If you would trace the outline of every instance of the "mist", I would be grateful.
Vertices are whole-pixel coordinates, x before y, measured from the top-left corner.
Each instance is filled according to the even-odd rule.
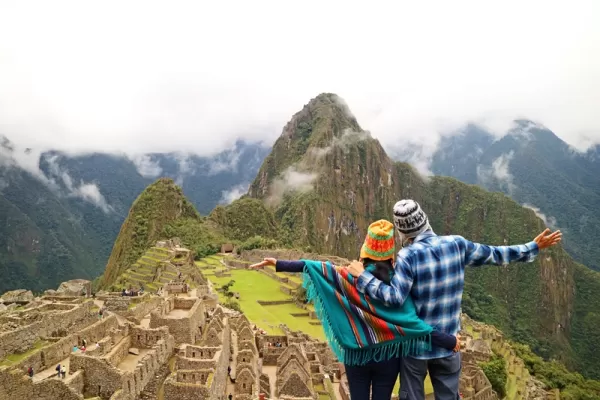
[[[323,92],[335,92],[344,100],[361,125],[387,149],[414,146],[422,150],[413,162],[424,169],[441,136],[452,134],[468,123],[477,123],[501,137],[516,118],[530,119],[547,127],[580,152],[600,140],[600,118],[596,117],[600,98],[600,4],[595,0],[570,2],[510,1],[495,3],[471,1],[439,2],[435,4],[375,3],[356,5],[339,1],[321,2],[283,2],[267,1],[224,3],[130,1],[93,3],[76,1],[3,2],[0,6],[0,132],[21,148],[32,147],[37,155],[48,148],[73,153],[97,151],[129,154],[144,176],[158,176],[161,170],[142,154],[161,152],[211,155],[228,148],[238,139],[273,143],[290,117],[312,98]]]

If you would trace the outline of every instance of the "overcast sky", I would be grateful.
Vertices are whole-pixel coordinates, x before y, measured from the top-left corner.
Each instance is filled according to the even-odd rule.
[[[570,144],[582,148],[600,137],[600,1],[441,1],[437,2],[395,1],[233,1],[52,1],[0,0],[0,133],[21,145],[75,151],[124,151],[132,154],[159,151],[191,151],[204,155],[228,147],[236,138],[265,139],[270,145],[292,115],[320,92],[335,92],[345,99],[361,124],[386,145],[400,145],[409,139],[432,144],[440,133],[451,131],[470,120],[501,130],[511,118],[526,117],[545,124]]]

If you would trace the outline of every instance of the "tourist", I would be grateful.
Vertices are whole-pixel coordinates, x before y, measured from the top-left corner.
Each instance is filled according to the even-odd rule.
[[[232,394],[229,394],[228,396],[228,400],[232,400],[233,397]]]
[[[57,372],[57,377],[60,378],[61,374],[61,366],[59,363],[55,369]]]
[[[354,280],[346,268],[337,267],[328,262],[304,260],[298,261],[282,261],[267,257],[263,262],[249,266],[254,269],[260,266],[271,265],[275,266],[277,272],[304,272],[303,277],[308,299],[314,303],[315,311],[323,326],[327,339],[338,359],[344,363],[352,399],[390,400],[398,375],[399,367],[399,357],[403,354],[420,354],[429,347],[429,339],[438,346],[452,350],[456,349],[458,344],[456,337],[435,331],[428,325],[418,319],[414,305],[411,301],[406,301],[402,308],[387,308],[383,304],[369,300],[355,289]],[[370,271],[384,281],[390,281],[394,271],[394,226],[390,221],[380,220],[371,224],[360,253],[360,257]],[[277,341],[276,348],[282,344]]]
[[[30,378],[32,378],[34,374],[34,371],[32,367],[31,366],[27,369],[29,370],[27,371]]]
[[[72,350],[73,352],[77,352],[78,350],[78,346],[76,345],[74,345]]]
[[[480,266],[485,264],[504,265],[514,262],[531,262],[541,249],[556,245],[561,239],[560,230],[552,233],[547,229],[527,244],[495,247],[471,242],[460,236],[437,236],[432,230],[427,217],[417,202],[410,200],[401,200],[394,205],[394,222],[403,248],[398,253],[393,276],[389,285],[367,269],[358,261],[352,262],[347,271],[357,279],[357,288],[360,293],[382,302],[390,307],[403,307],[406,302],[414,303],[422,320],[447,334],[457,335],[460,328],[461,303],[464,285],[464,271],[466,266]],[[400,370],[401,381],[400,398],[425,399],[424,386],[425,375],[429,372],[436,400],[457,399],[459,395],[459,378],[461,370],[461,355],[434,342],[432,349],[421,354],[413,354],[402,359]]]
[[[66,368],[64,364],[63,364],[61,368],[62,378],[63,380],[66,376]]]
[[[98,315],[99,319],[102,319],[103,317],[103,308],[100,308]]]

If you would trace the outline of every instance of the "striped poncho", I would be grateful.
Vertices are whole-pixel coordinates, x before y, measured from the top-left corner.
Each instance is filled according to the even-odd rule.
[[[402,355],[417,355],[431,348],[431,327],[418,318],[413,302],[409,295],[401,307],[389,308],[379,301],[368,298],[357,290],[354,278],[343,268],[335,267],[331,263],[302,260],[305,264],[303,278],[308,300],[313,302],[317,316],[322,323],[326,337],[338,359],[348,365],[363,365],[371,361],[383,361]]]

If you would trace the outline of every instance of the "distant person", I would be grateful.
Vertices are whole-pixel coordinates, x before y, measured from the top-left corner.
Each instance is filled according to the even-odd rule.
[[[61,370],[62,378],[63,380],[66,376],[66,369],[65,365],[62,365]]]
[[[61,374],[61,366],[59,363],[55,369],[57,372],[57,377],[60,378]]]
[[[551,232],[547,229],[530,242],[520,245],[495,247],[472,242],[460,236],[438,236],[432,230],[427,217],[417,202],[410,200],[400,200],[393,208],[394,222],[402,248],[398,253],[391,282],[387,284],[357,261],[352,262],[347,271],[357,279],[356,287],[360,293],[382,302],[390,307],[403,307],[407,301],[416,306],[418,317],[444,334],[456,335],[460,328],[461,303],[464,286],[464,271],[467,266],[480,266],[486,264],[503,265],[515,262],[532,262],[540,250],[556,245],[561,239],[561,231]],[[456,400],[459,396],[459,378],[461,370],[461,355],[433,341],[433,348],[421,354],[413,354],[402,359],[400,370],[401,384],[399,399],[425,399],[424,380],[429,371],[436,400]]]
[[[102,319],[103,317],[103,308],[100,308],[99,313],[98,311],[98,315],[99,319]]]
[[[418,318],[414,305],[409,299],[401,308],[388,308],[381,302],[373,300],[358,292],[355,286],[356,279],[351,276],[346,268],[336,267],[329,262],[304,260],[298,261],[284,261],[266,257],[263,262],[249,266],[255,268],[266,265],[274,265],[277,272],[302,272],[308,300],[313,302],[317,316],[321,321],[326,337],[339,361],[344,363],[349,385],[351,399],[390,400],[398,376],[399,366],[399,357],[403,354],[419,354],[429,348],[429,338],[434,343],[451,351],[457,347],[458,341],[456,337],[438,332]],[[394,257],[395,245],[393,224],[385,220],[380,220],[371,224],[360,252],[360,257],[370,271],[384,281],[390,282],[394,272]],[[281,342],[277,341],[275,347],[281,347]]]
[[[34,374],[34,371],[32,367],[31,366],[29,367],[27,372],[29,377],[32,378]]]
[[[228,396],[228,400],[232,400],[233,397],[232,394],[229,394]]]

